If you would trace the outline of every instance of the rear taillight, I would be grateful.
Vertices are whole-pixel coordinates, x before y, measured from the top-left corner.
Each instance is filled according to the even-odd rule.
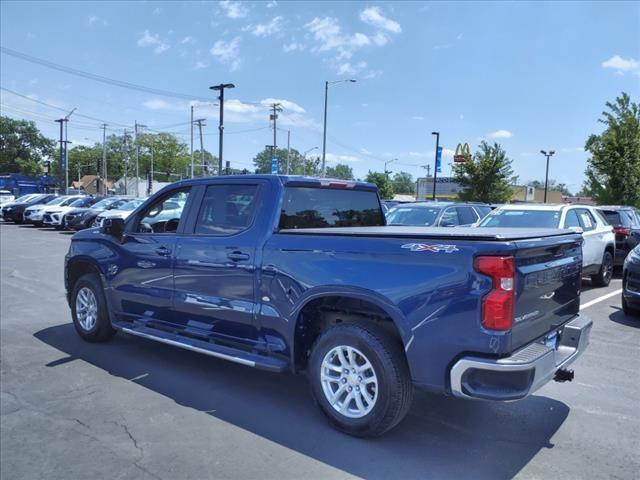
[[[474,267],[476,271],[492,278],[493,284],[492,290],[483,298],[482,311],[482,324],[486,329],[495,330],[509,330],[513,324],[513,319],[515,271],[515,265],[514,258],[510,256],[506,257],[502,256],[480,256],[475,259],[475,263]]]
[[[631,234],[631,229],[629,228],[620,227],[618,228],[614,228],[614,233],[620,235],[627,237]]]

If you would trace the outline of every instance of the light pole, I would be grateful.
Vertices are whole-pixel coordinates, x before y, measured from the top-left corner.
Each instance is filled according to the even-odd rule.
[[[437,168],[438,151],[439,147],[439,139],[440,133],[438,132],[431,132],[433,133],[431,134],[436,136],[436,147],[434,165],[433,187],[433,193],[432,198],[435,202],[436,198],[436,190]]]
[[[223,135],[224,123],[223,119],[224,111],[224,90],[228,88],[228,89],[235,88],[235,85],[231,83],[225,84],[222,83],[218,85],[211,86],[210,89],[214,90],[219,91],[219,96],[218,98],[220,103],[219,106],[220,107],[219,114],[219,144],[218,175],[222,175],[223,157]]]
[[[322,169],[321,176],[324,177],[325,175],[326,161],[326,143],[327,121],[327,116],[328,94],[328,87],[335,84],[348,82],[353,83],[357,81],[354,79],[347,79],[345,80],[329,81],[325,81],[325,88],[324,111],[324,121],[323,136],[322,159]]]
[[[548,202],[547,201],[548,185],[549,161],[550,157],[554,155],[555,151],[551,150],[547,153],[546,151],[540,149],[540,153],[546,157],[546,169],[545,180],[544,199],[544,203]]]
[[[317,146],[309,149],[303,153],[303,175],[306,175],[306,158],[307,154],[314,150],[318,149],[318,147]]]

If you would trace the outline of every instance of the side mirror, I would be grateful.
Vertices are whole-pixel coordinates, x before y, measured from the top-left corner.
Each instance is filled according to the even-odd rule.
[[[118,239],[122,238],[125,228],[125,221],[121,218],[115,217],[113,218],[106,218],[100,228],[101,233],[105,234],[110,235]]]
[[[575,233],[579,234],[583,234],[584,232],[583,228],[574,226],[570,227],[569,226],[569,230],[573,231]]]

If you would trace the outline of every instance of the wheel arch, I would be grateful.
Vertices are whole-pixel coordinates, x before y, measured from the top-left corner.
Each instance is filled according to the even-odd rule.
[[[403,348],[410,338],[410,333],[405,329],[404,314],[385,297],[375,292],[355,287],[327,287],[311,290],[302,298],[290,316],[291,361],[294,371],[305,368],[309,352],[315,340],[321,332],[329,326],[339,322],[366,321],[376,322],[388,330],[392,335],[396,335]]]

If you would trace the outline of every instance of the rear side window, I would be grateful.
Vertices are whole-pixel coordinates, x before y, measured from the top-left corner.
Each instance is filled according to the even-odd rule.
[[[476,206],[475,208],[479,214],[481,219],[487,215],[492,211],[491,207],[487,206]]]
[[[459,217],[461,225],[469,225],[474,223],[478,220],[478,216],[472,207],[467,207],[463,206],[461,207],[457,207]]]
[[[458,209],[454,207],[448,207],[443,213],[438,224],[443,227],[452,226],[457,226],[461,224],[461,222],[458,213]]]
[[[304,187],[286,187],[284,195],[279,225],[281,229],[343,227],[362,226],[378,226],[385,225],[377,193],[373,191]]]
[[[578,216],[580,220],[581,225],[584,231],[590,231],[596,229],[596,223],[595,219],[589,211],[585,209],[577,209]]]
[[[248,228],[252,223],[256,205],[258,185],[211,185],[208,186],[199,211],[194,233],[205,235],[227,236],[235,234]]]
[[[517,210],[507,209],[503,210],[497,209],[483,219],[479,226],[482,227],[496,227],[519,228],[558,228],[560,217],[560,212],[556,210]]]

